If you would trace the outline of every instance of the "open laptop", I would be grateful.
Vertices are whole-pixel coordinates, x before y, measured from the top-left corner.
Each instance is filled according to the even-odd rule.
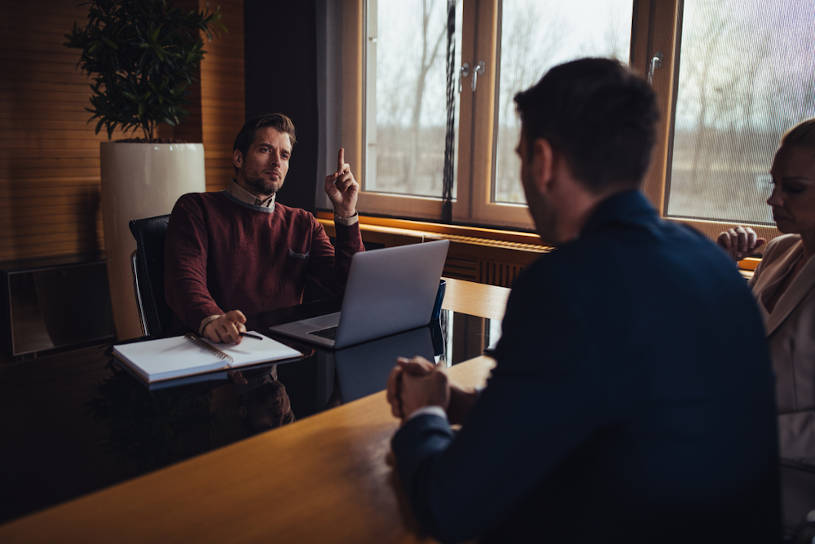
[[[316,344],[336,349],[426,325],[430,320],[449,244],[447,240],[435,241],[355,253],[352,260],[341,311],[271,327],[270,331]]]

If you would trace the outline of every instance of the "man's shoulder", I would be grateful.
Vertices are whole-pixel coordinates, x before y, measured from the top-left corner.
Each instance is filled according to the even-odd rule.
[[[679,260],[687,260],[702,259],[727,268],[733,268],[731,259],[701,232],[685,224],[655,217],[649,221],[626,223],[610,226],[606,229],[595,231],[579,239],[568,248],[572,258],[602,260],[610,259],[618,266],[640,266],[643,261],[651,262],[662,261],[673,263]]]
[[[291,206],[286,205],[280,202],[275,202],[274,206],[276,212],[286,216],[297,217],[315,217],[312,213],[302,208]]]
[[[744,283],[734,263],[712,242],[699,232],[681,225],[658,220],[638,225],[624,224],[593,232],[562,245],[550,253],[543,255],[527,268],[514,285],[535,290],[555,291],[578,285],[580,291],[599,293],[605,298],[614,297],[607,287],[612,285],[647,288],[672,288],[678,284],[688,287],[696,284],[703,292],[721,282]]]
[[[318,223],[316,217],[310,212],[301,208],[289,206],[276,202],[275,205],[275,214],[281,218],[285,223],[300,225],[310,224],[312,225]]]
[[[206,207],[225,202],[226,200],[223,196],[223,191],[219,191],[215,192],[204,192],[188,193],[184,194],[177,199],[175,206],[175,208],[188,209],[192,207]]]
[[[207,223],[213,222],[218,222],[219,218],[225,218],[232,217],[236,208],[229,199],[224,196],[224,191],[216,192],[187,193],[178,198],[171,213],[171,223],[182,218],[187,218],[191,219],[196,218]]]

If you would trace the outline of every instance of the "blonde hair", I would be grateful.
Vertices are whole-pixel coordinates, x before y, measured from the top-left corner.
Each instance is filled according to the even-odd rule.
[[[804,121],[789,130],[781,137],[780,147],[800,147],[815,148],[815,117]]]

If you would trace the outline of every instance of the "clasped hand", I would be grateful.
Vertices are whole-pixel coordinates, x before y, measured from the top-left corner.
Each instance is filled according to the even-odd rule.
[[[401,357],[397,359],[397,364],[390,373],[387,386],[387,398],[394,416],[403,420],[418,409],[427,406],[438,406],[447,411],[450,403],[451,390],[446,374],[440,371],[435,364],[420,356],[416,356],[410,359]]]
[[[356,206],[358,198],[359,189],[359,185],[351,171],[350,164],[344,161],[344,149],[340,148],[338,152],[337,170],[325,177],[325,191],[332,203],[335,215],[342,217],[352,217],[356,212]]]
[[[735,260],[741,260],[752,255],[756,250],[764,244],[766,240],[757,236],[754,230],[749,227],[738,226],[725,231],[721,232],[717,239],[717,244]]]

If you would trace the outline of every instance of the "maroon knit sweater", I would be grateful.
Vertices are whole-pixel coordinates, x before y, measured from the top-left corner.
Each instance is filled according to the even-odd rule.
[[[323,228],[310,212],[275,203],[273,209],[267,212],[239,202],[225,192],[211,193],[190,193],[178,198],[171,215],[165,245],[165,299],[184,328],[197,330],[203,318],[236,309],[250,317],[261,312],[299,304],[305,289],[319,293],[340,294],[344,287],[352,255],[363,248],[358,222],[351,226],[336,225],[336,252]]]

